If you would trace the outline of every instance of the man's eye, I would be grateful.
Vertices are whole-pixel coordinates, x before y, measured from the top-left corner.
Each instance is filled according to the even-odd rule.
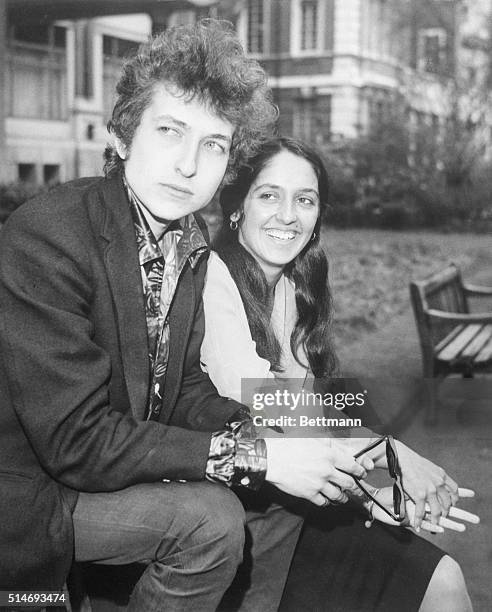
[[[169,126],[159,126],[158,130],[163,134],[166,135],[179,135],[179,133],[177,129]]]
[[[211,151],[213,151],[219,153],[226,153],[226,147],[220,143],[216,141],[208,141],[205,143],[205,147]]]

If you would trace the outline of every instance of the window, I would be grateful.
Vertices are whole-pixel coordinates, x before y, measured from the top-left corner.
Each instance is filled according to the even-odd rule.
[[[36,183],[36,168],[35,164],[20,163],[18,166],[18,181],[25,183]]]
[[[174,11],[171,13],[167,22],[167,27],[171,27],[183,25],[191,26],[200,20],[214,16],[214,9],[206,6],[202,7],[197,6],[192,9],[182,9]]]
[[[318,0],[302,0],[300,5],[301,19],[300,18],[301,34],[300,49],[303,51],[316,50],[318,46]]]
[[[119,79],[124,59],[136,49],[140,43],[133,40],[125,39],[104,35],[103,38],[103,93],[104,115],[106,121],[111,115],[116,98],[116,84]]]
[[[362,4],[363,12],[362,18],[363,22],[362,28],[364,49],[372,55],[379,56],[389,56],[393,37],[401,26],[397,25],[397,30],[393,30],[398,20],[395,24],[394,7],[386,0],[365,0]]]
[[[392,101],[380,93],[376,92],[369,99],[369,125],[371,130],[377,130],[392,116],[393,110],[393,106]]]
[[[33,44],[48,45],[50,41],[50,28],[46,25],[40,25],[30,23],[32,24],[19,24],[14,26],[13,31],[14,39],[21,42]]]
[[[51,120],[65,120],[68,114],[67,93],[66,35],[65,28],[51,25],[25,24],[14,26],[11,31],[7,58],[8,108],[9,115],[15,117]]]
[[[45,185],[52,186],[57,185],[60,181],[60,165],[49,164],[43,166],[43,180]]]
[[[325,15],[324,14],[324,8],[325,4],[323,0],[293,0],[292,5],[291,34],[292,54],[301,54],[318,53],[324,48],[323,39]]]
[[[318,146],[331,141],[332,137],[332,97],[330,94],[326,95],[320,95],[312,92],[309,97],[301,97],[296,100],[293,111],[293,119],[292,132],[294,136],[307,142]]]
[[[419,33],[419,60],[418,65],[419,69],[427,72],[438,73],[442,73],[446,68],[446,31],[440,28],[425,29]]]
[[[265,52],[265,13],[264,0],[249,0],[247,8],[247,52],[255,54],[261,54]]]
[[[53,38],[53,42],[55,47],[60,48],[65,48],[66,46],[66,29],[62,27],[58,27],[56,26],[54,27]]]
[[[18,24],[13,27],[13,36],[14,40],[23,43],[38,45],[45,45],[54,46],[58,48],[66,48],[66,29],[58,26],[42,25],[31,23],[26,24]]]
[[[103,53],[105,59],[119,58],[123,59],[129,55],[137,49],[140,44],[136,41],[103,35]]]
[[[313,100],[297,100],[294,110],[293,123],[293,136],[309,142],[311,139],[313,131]]]
[[[181,25],[194,25],[197,17],[193,10],[179,10],[172,12],[167,23],[169,27]]]

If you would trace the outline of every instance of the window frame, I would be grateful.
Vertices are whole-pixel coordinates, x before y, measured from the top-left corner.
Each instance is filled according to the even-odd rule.
[[[421,28],[418,32],[417,59],[418,57],[417,66],[418,70],[430,74],[442,74],[445,72],[447,65],[447,43],[448,33],[445,28],[439,27],[435,27],[433,28]],[[439,64],[436,70],[430,70],[427,68],[428,64],[428,56],[424,55],[425,49],[425,41],[429,38],[437,38],[439,42],[439,47],[438,51],[439,57]]]
[[[7,41],[7,51],[4,61],[7,73],[6,101],[7,115],[15,119],[41,121],[51,121],[66,122],[69,118],[69,105],[70,101],[68,90],[69,76],[68,67],[69,59],[68,28],[64,23],[57,22],[46,25],[47,43],[34,42],[15,36],[15,26],[10,26]],[[42,86],[37,92],[37,101],[36,108],[32,107],[28,113],[19,111],[16,101],[16,90],[15,75],[19,76],[21,67],[26,68],[28,73],[31,68],[35,69],[37,75],[41,74]],[[56,31],[64,30],[63,45],[57,44]],[[58,92],[57,96],[52,95],[54,91]],[[36,110],[36,114],[31,114],[32,110]]]
[[[237,24],[237,32],[245,50],[246,56],[259,58],[267,56],[271,54],[271,0],[253,0],[262,4],[263,14],[263,47],[261,51],[254,50],[250,50],[248,45],[249,39],[249,27],[250,29],[249,14],[250,4],[251,0],[247,0],[241,9]]]
[[[326,32],[325,28],[326,12],[326,0],[309,0],[317,3],[317,18],[316,47],[311,49],[302,49],[303,28],[302,15],[302,4],[307,0],[291,0],[291,16],[290,39],[290,50],[292,55],[296,57],[309,56],[317,56],[322,55],[325,51],[325,46],[324,41]]]

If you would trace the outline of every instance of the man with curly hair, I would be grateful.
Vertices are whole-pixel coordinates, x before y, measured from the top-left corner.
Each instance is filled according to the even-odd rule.
[[[256,436],[244,406],[220,396],[200,367],[199,352],[204,327],[201,297],[207,260],[206,228],[196,212],[208,204],[223,181],[227,181],[271,131],[276,117],[263,69],[254,61],[246,58],[234,33],[223,23],[211,21],[172,29],[151,39],[124,67],[109,128],[115,140],[106,150],[105,177],[74,180],[20,207],[4,226],[0,243],[0,543],[0,589],[60,589],[74,560],[116,565],[138,562],[147,566],[130,597],[130,610],[215,610],[235,574],[242,557],[245,513],[229,485],[258,488],[266,477],[289,492],[313,498],[311,473],[286,454],[272,452],[267,470],[265,441]],[[364,470],[349,457],[327,450],[326,465],[333,466],[336,457],[344,469],[360,476]]]

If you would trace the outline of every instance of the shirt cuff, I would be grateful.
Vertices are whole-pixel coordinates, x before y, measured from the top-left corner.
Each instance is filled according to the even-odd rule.
[[[267,455],[266,444],[264,440],[256,437],[256,430],[248,413],[244,420],[231,420],[238,416],[243,416],[236,413],[228,424],[226,431],[220,431],[212,433],[209,455],[206,468],[206,479],[215,482],[220,482],[228,486],[239,485],[255,490],[259,489],[264,482],[267,468]]]

